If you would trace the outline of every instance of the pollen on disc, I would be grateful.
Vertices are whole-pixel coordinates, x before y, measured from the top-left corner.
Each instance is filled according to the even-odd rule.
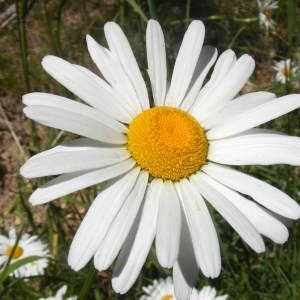
[[[202,165],[206,163],[208,144],[204,129],[200,125],[191,115],[179,109],[170,107],[154,107],[143,112],[133,119],[129,126],[128,135],[128,149],[132,156],[141,167],[147,170],[153,177],[160,178],[167,180],[177,181],[183,178],[186,178],[200,169]]]

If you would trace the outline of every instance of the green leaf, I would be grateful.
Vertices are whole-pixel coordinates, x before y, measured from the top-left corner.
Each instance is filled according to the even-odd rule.
[[[0,286],[8,276],[17,269],[26,264],[29,263],[33,262],[37,260],[45,258],[46,257],[36,256],[31,256],[24,258],[17,261],[11,264],[0,273]]]

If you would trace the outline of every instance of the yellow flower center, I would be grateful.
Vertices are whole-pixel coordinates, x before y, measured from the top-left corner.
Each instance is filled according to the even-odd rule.
[[[282,73],[285,77],[289,78],[291,76],[291,72],[290,68],[286,67],[282,69]]]
[[[169,294],[164,296],[160,299],[163,300],[169,300],[173,299],[173,296]]]
[[[8,247],[6,251],[6,255],[9,257],[13,257],[11,258],[15,259],[19,258],[22,255],[24,251],[22,247],[18,246],[15,247],[14,252],[13,254],[12,254],[14,246],[10,246],[12,247]]]
[[[270,11],[268,10],[264,10],[263,13],[266,17],[267,19],[271,19],[272,15]]]
[[[204,130],[196,120],[189,114],[179,109],[168,107],[154,107],[143,112],[133,119],[129,126],[128,135],[128,149],[132,156],[141,167],[147,170],[153,177],[160,178],[167,180],[177,181],[198,171],[206,162],[208,147],[207,139]]]

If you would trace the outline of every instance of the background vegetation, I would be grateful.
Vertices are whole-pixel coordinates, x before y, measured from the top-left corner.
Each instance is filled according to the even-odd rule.
[[[170,272],[159,267],[153,250],[136,284],[126,296],[116,295],[111,288],[111,270],[96,273],[92,263],[79,272],[73,272],[65,262],[70,242],[87,208],[102,186],[97,186],[63,198],[46,205],[33,207],[27,201],[28,197],[35,188],[43,183],[45,179],[26,181],[18,175],[18,169],[26,158],[71,138],[70,134],[34,124],[26,120],[22,112],[21,95],[31,91],[43,91],[69,96],[68,92],[42,70],[40,61],[47,54],[54,54],[74,63],[81,64],[97,72],[87,53],[84,35],[88,33],[105,45],[103,29],[104,23],[111,20],[118,22],[124,29],[130,41],[142,71],[146,77],[145,31],[147,18],[157,18],[164,29],[167,47],[169,69],[171,70],[185,29],[191,19],[202,19],[206,26],[206,43],[216,46],[220,52],[230,47],[239,54],[248,53],[254,57],[257,64],[256,71],[243,91],[270,90],[280,95],[299,91],[299,74],[295,81],[282,84],[275,81],[275,72],[272,68],[274,61],[289,58],[299,65],[300,58],[299,5],[296,0],[281,0],[272,17],[276,23],[276,31],[267,33],[258,23],[258,9],[256,0],[209,0],[205,1],[187,0],[170,0],[166,1],[150,0],[48,0],[0,0],[0,170],[0,233],[5,233],[12,224],[21,230],[35,234],[48,243],[52,254],[52,261],[45,275],[25,280],[8,277],[0,289],[0,299],[35,299],[49,295],[63,284],[68,284],[68,295],[79,295],[79,299],[138,299],[143,285],[150,284],[154,278],[166,277]],[[266,240],[267,251],[260,256],[247,247],[222,218],[213,212],[222,245],[223,269],[220,278],[210,281],[199,274],[198,287],[209,284],[217,288],[220,292],[229,294],[231,299],[300,299],[300,225],[291,223],[289,242],[280,246]],[[295,199],[299,199],[299,167],[277,166],[264,167],[254,166],[245,170],[282,189]],[[299,112],[295,111],[266,125],[292,135],[299,135]]]

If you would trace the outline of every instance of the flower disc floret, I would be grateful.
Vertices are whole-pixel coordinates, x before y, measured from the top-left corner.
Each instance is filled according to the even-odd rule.
[[[271,19],[272,17],[272,15],[270,11],[268,10],[264,10],[263,13],[266,17],[267,19]]]
[[[291,72],[290,68],[286,67],[282,69],[282,73],[285,77],[290,78],[291,76]]]
[[[10,256],[14,259],[17,259],[18,258],[22,255],[24,251],[22,247],[18,246],[14,247],[15,246],[11,246],[9,247],[8,247],[6,251],[6,254],[9,258]]]
[[[190,115],[182,110],[170,107],[155,107],[147,110],[138,115],[129,125],[128,136],[128,149],[132,156],[141,167],[147,170],[153,177],[160,178],[167,180],[177,181],[183,178],[188,177],[199,170],[202,165],[206,163],[208,144],[204,130],[196,120]]]

